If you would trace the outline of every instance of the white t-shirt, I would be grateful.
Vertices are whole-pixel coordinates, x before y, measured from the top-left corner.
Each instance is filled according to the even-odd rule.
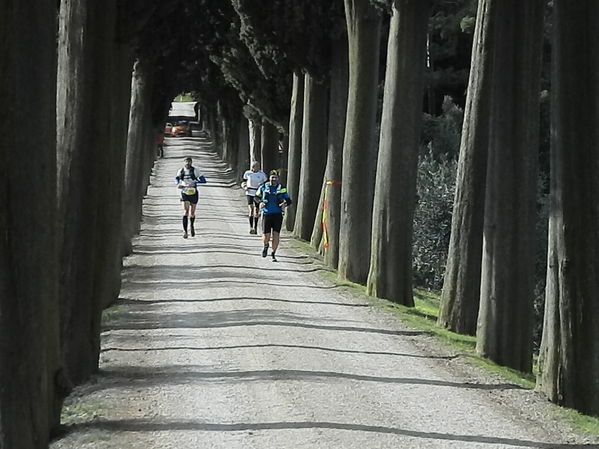
[[[246,188],[246,195],[251,196],[255,196],[257,189],[264,183],[268,180],[268,178],[265,173],[261,170],[254,172],[250,171],[252,170],[248,170],[243,174],[243,179],[247,181]]]

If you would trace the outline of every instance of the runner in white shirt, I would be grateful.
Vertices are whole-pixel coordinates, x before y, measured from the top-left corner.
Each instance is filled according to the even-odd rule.
[[[182,221],[184,232],[183,238],[188,238],[188,220],[190,225],[191,236],[195,237],[195,231],[194,227],[196,207],[199,199],[198,188],[199,184],[207,183],[204,175],[196,168],[192,166],[192,159],[188,156],[184,162],[184,167],[180,169],[176,177],[178,187],[181,191],[181,201],[184,207],[184,213]]]
[[[248,208],[248,216],[250,227],[249,234],[257,234],[257,226],[259,218],[259,209],[258,205],[259,201],[256,200],[256,193],[259,187],[269,180],[264,172],[260,168],[260,163],[256,161],[252,162],[251,170],[246,171],[243,176],[244,181],[242,184],[246,192]]]

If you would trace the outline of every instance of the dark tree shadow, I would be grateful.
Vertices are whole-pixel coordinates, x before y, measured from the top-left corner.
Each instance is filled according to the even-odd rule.
[[[201,351],[249,349],[274,348],[301,349],[343,354],[353,354],[383,356],[389,356],[415,358],[438,360],[452,360],[458,357],[458,355],[444,356],[425,355],[402,353],[383,351],[371,351],[355,350],[325,347],[303,345],[281,344],[255,344],[253,345],[241,345],[219,346],[205,347],[183,346],[177,346],[154,348],[147,348],[149,347],[139,348],[105,347],[101,351],[102,353],[114,351],[117,352],[141,352],[166,351],[180,350],[185,351]]]
[[[569,444],[551,443],[513,438],[507,438],[498,436],[464,435],[447,433],[415,431],[401,428],[350,423],[334,422],[274,422],[252,423],[208,423],[200,421],[169,420],[165,419],[153,420],[138,419],[136,420],[100,420],[93,422],[73,425],[67,429],[71,432],[77,432],[92,429],[109,431],[128,432],[186,431],[223,432],[256,431],[283,430],[317,429],[379,434],[388,434],[430,440],[451,441],[543,449],[599,449],[599,444]]]
[[[327,305],[345,307],[370,307],[370,304],[364,303],[344,303],[329,301],[317,301],[298,299],[297,300],[291,299],[260,297],[243,296],[241,297],[228,297],[218,298],[196,299],[175,299],[177,298],[161,300],[141,300],[126,298],[119,298],[115,303],[115,305],[128,305],[140,307],[148,306],[148,310],[152,310],[149,306],[153,304],[202,303],[236,301],[234,302],[247,300],[252,301],[275,302],[287,303],[306,304]]]
[[[339,320],[328,318],[317,319],[313,318],[307,318],[299,314],[286,313],[270,309],[243,309],[230,311],[169,313],[165,315],[153,312],[137,312],[133,314],[122,314],[103,323],[102,328],[103,332],[116,330],[187,329],[208,329],[255,326],[273,326],[341,332],[353,332],[400,336],[413,336],[426,334],[426,332],[420,331],[370,328],[364,327],[323,324],[313,323],[318,320],[325,323],[338,322],[348,322],[348,320]]]

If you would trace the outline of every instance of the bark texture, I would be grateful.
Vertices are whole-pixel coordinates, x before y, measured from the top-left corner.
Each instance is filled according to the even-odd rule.
[[[590,0],[573,2],[557,0],[554,11],[553,74],[552,91],[551,194],[548,265],[544,328],[539,360],[538,389],[545,393],[551,401],[594,415],[599,415],[599,328],[596,323],[599,312],[599,268],[598,264],[599,246],[599,204],[597,200],[599,193],[599,130],[597,126],[599,117],[599,4]]]
[[[250,143],[250,147],[251,161],[259,161],[262,165],[261,148],[261,132],[262,125],[250,119],[249,125]]]
[[[113,271],[107,272],[107,263],[114,261],[117,241],[106,237],[113,228],[113,221],[119,214],[118,206],[111,202],[111,184],[120,190],[120,182],[111,173],[112,151],[119,151],[112,146],[110,125],[113,105],[111,100],[114,86],[111,77],[116,66],[113,62],[116,45],[116,2],[69,1],[61,2],[59,35],[57,127],[58,139],[58,180],[60,207],[59,236],[62,269],[60,287],[62,306],[62,345],[68,377],[75,383],[83,381],[96,369],[99,351],[99,328],[101,312],[104,305],[110,302],[118,284]]]
[[[154,156],[154,136],[151,115],[151,106],[150,102],[152,91],[152,79],[143,61],[138,60],[135,64],[131,85],[131,97],[124,178],[123,183],[123,219],[122,248],[123,254],[129,254],[131,247],[131,238],[138,233],[140,226],[142,200],[148,185],[150,170]]]
[[[543,24],[543,0],[524,2],[516,0],[498,2],[495,24],[494,66],[488,167],[483,236],[480,307],[477,328],[477,352],[495,362],[525,372],[532,370],[532,321],[534,290],[534,237],[536,213],[536,187],[538,148],[541,51]]]
[[[278,169],[278,132],[276,127],[269,122],[263,121],[261,129],[261,145],[260,149],[262,164],[262,170],[268,175],[270,171]]]
[[[430,2],[426,0],[395,0],[393,4],[387,54],[387,66],[384,95],[372,222],[371,256],[367,290],[369,294],[409,306],[414,306],[412,287],[412,242],[421,118],[423,94],[427,28]]]
[[[250,165],[250,152],[249,129],[249,124],[247,118],[242,114],[241,114],[238,126],[238,148],[237,165],[235,179],[240,179],[245,171],[249,169]]]
[[[120,290],[122,253],[121,248],[121,237],[123,233],[122,213],[123,185],[125,166],[131,92],[131,76],[133,65],[133,60],[130,49],[126,43],[119,43],[119,38],[112,52],[112,69],[110,74],[111,94],[111,105],[109,129],[109,140],[106,150],[109,160],[109,167],[108,172],[104,174],[106,194],[103,210],[106,216],[108,228],[102,241],[105,249],[104,271],[105,279],[101,283],[107,291],[99,293],[102,299],[102,307],[106,307],[118,298]]]
[[[300,180],[298,193],[294,231],[294,235],[304,240],[310,240],[319,204],[319,199],[322,188],[322,182],[326,160],[327,101],[328,97],[327,83],[317,81],[310,74],[306,74],[304,88],[304,104]]]
[[[376,148],[374,144],[379,58],[381,15],[369,0],[345,0],[345,10],[348,34],[349,54],[349,81],[346,125],[344,139],[341,202],[341,215],[338,271],[340,277],[354,282],[365,283],[367,278],[370,259],[370,244],[372,208],[374,192],[374,175],[376,164]]]
[[[461,139],[448,257],[444,279],[438,322],[440,326],[458,333],[475,335],[480,296],[480,281],[485,190],[489,137],[489,111],[491,95],[493,58],[492,57],[494,16],[497,2],[493,0],[481,0],[478,7],[472,53],[470,74]]]
[[[60,377],[59,364],[58,253],[56,242],[57,201],[56,196],[56,130],[55,125],[56,83],[56,5],[51,2],[40,3],[30,0],[4,2],[0,22],[0,100],[2,104],[0,115],[0,212],[0,448],[21,449],[41,449],[47,447],[50,429],[58,424],[62,396],[66,393],[54,382]],[[35,200],[24,201],[29,196]]]
[[[290,113],[289,136],[287,188],[291,198],[297,199],[299,190],[301,163],[303,117],[304,76],[294,73],[293,78],[292,92]],[[294,227],[297,203],[293,202],[286,210],[285,217],[285,226],[288,231],[293,231]]]
[[[329,109],[327,144],[327,160],[324,179],[325,183],[326,215],[326,235],[323,242],[324,259],[326,264],[333,268],[337,268],[339,255],[339,239],[341,196],[341,187],[344,139],[346,118],[348,90],[348,46],[347,37],[345,34],[332,42],[332,54]],[[322,229],[323,223],[317,223]]]
[[[241,109],[227,105],[226,109],[226,113],[222,120],[223,139],[222,146],[222,158],[234,172],[238,162],[237,160],[239,151],[239,125],[241,118]]]

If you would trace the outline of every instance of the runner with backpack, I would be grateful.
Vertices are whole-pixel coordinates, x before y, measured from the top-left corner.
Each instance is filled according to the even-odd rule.
[[[260,201],[260,206],[263,216],[263,243],[262,258],[267,256],[272,233],[272,251],[271,256],[273,262],[277,262],[276,253],[279,243],[284,209],[293,202],[287,192],[286,188],[279,184],[279,178],[277,170],[270,171],[269,181],[261,186],[258,190],[256,196]]]
[[[188,225],[192,237],[196,236],[194,227],[195,219],[195,212],[199,197],[198,188],[199,184],[204,184],[207,182],[203,174],[196,168],[192,166],[192,158],[188,157],[184,161],[184,166],[178,172],[176,178],[178,189],[181,189],[181,201],[184,207],[184,214],[182,220],[184,233],[183,238],[188,238]]]

